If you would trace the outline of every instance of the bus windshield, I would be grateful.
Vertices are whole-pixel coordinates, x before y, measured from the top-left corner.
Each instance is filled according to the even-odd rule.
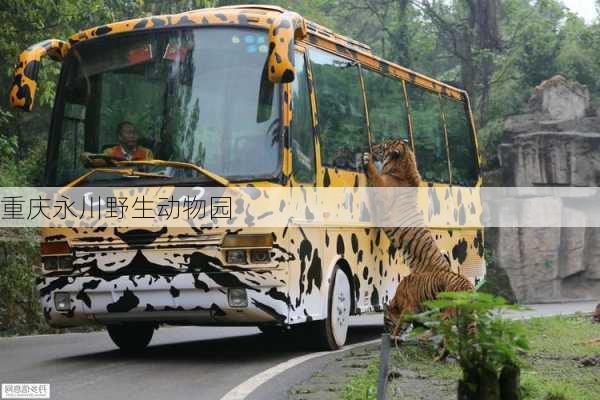
[[[246,180],[273,177],[277,174],[280,163],[280,137],[279,86],[268,82],[265,68],[268,51],[267,32],[263,30],[222,27],[208,27],[193,29],[178,29],[139,33],[92,40],[75,45],[65,60],[56,104],[48,156],[48,183],[52,185],[65,184],[88,172],[91,166],[82,161],[86,154],[109,156],[119,160],[162,160],[193,164],[231,180]],[[174,179],[195,181],[207,179],[192,168],[175,168],[164,165],[140,167],[146,172],[163,173]],[[132,181],[122,174],[98,173],[89,177],[92,183]]]

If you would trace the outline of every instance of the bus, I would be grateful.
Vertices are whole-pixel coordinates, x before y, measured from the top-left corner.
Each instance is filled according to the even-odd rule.
[[[30,111],[34,105],[41,59],[45,56],[62,63],[49,132],[45,181],[49,187],[119,186],[362,187],[369,185],[360,157],[375,144],[393,138],[406,139],[414,151],[425,186],[446,190],[424,212],[437,243],[451,263],[453,269],[476,281],[485,275],[482,227],[460,227],[466,216],[482,214],[476,188],[481,185],[477,140],[467,92],[375,56],[370,47],[309,21],[293,12],[274,6],[243,5],[204,9],[117,22],[85,30],[65,40],[51,39],[32,46],[21,54],[10,96],[12,106]],[[46,320],[52,327],[69,327],[87,324],[104,324],[115,344],[124,351],[144,350],[160,325],[249,325],[271,334],[293,329],[304,333],[302,337],[324,349],[337,349],[345,345],[350,315],[378,312],[390,301],[400,280],[409,273],[403,254],[392,246],[382,229],[363,227],[298,224],[284,228],[199,229],[166,227],[151,229],[43,227],[36,288]],[[150,173],[125,176],[102,161],[118,156],[127,159],[146,158],[147,164],[166,165],[174,172],[166,180]],[[459,228],[435,223],[450,208]]]

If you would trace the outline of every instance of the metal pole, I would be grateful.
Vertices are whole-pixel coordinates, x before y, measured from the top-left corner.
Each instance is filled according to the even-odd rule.
[[[390,335],[386,333],[382,335],[381,346],[380,361],[379,376],[377,390],[377,400],[385,400],[388,376],[389,363],[390,347],[391,349]]]

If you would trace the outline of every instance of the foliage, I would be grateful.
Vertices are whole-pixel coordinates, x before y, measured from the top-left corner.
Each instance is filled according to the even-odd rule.
[[[502,132],[501,121],[508,115],[521,112],[532,88],[558,72],[589,86],[595,104],[600,102],[600,23],[586,25],[581,18],[568,11],[560,0],[488,0],[475,2],[471,0],[430,1],[424,0],[330,0],[282,0],[270,2],[262,0],[175,0],[167,2],[156,0],[58,0],[50,2],[41,0],[16,0],[0,5],[0,16],[4,22],[0,40],[0,85],[7,90],[12,82],[12,70],[20,51],[32,44],[51,37],[64,38],[79,30],[113,21],[136,17],[179,12],[198,8],[251,3],[272,3],[298,12],[310,19],[370,45],[375,53],[412,69],[446,81],[462,84],[469,90],[481,134],[484,159],[495,165],[496,147]],[[12,164],[32,153],[42,155],[60,65],[53,62],[44,62],[40,74],[37,107],[32,115],[9,110],[7,96],[0,96],[0,153],[2,164]],[[39,183],[41,171],[18,175],[17,182],[11,169],[1,168],[0,184]],[[388,121],[403,118],[400,111],[390,113]],[[41,169],[43,159],[36,166]],[[7,152],[7,141],[11,150]]]
[[[31,270],[31,265],[35,262],[37,251],[37,240],[35,231],[22,229],[17,232],[3,228],[0,232],[3,238],[0,242],[0,292],[2,296],[0,300],[0,335],[13,334],[26,334],[48,328],[43,320],[38,299],[34,297],[31,289],[34,284],[35,277]],[[9,239],[16,237],[22,237],[22,240]]]
[[[505,299],[485,293],[473,292],[445,292],[439,294],[436,300],[425,302],[427,311],[414,317],[425,324],[433,326],[433,332],[443,336],[449,353],[456,357],[463,374],[462,382],[464,382],[467,391],[477,396],[468,398],[489,398],[481,395],[486,393],[488,385],[495,386],[498,391],[498,377],[506,366],[516,366],[523,365],[517,351],[527,349],[528,345],[522,326],[517,322],[503,318],[498,314],[499,310],[518,307],[507,305]]]
[[[518,309],[518,306],[508,305],[504,299],[487,293],[473,292],[445,292],[439,294],[435,300],[424,302],[428,311],[416,317],[423,322],[434,324],[434,331],[443,335],[447,340],[447,345],[450,353],[456,355],[460,364],[464,369],[476,366],[497,370],[507,363],[519,364],[518,350],[529,347],[519,324],[498,315],[498,311],[504,309]],[[453,314],[450,318],[446,318],[446,313],[451,308]]]

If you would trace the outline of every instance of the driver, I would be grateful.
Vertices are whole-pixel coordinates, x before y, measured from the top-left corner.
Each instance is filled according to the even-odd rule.
[[[118,124],[117,129],[119,144],[105,149],[103,153],[106,155],[111,156],[118,160],[136,161],[143,160],[152,160],[154,157],[151,150],[138,144],[137,132],[134,124],[128,121],[124,121]]]

